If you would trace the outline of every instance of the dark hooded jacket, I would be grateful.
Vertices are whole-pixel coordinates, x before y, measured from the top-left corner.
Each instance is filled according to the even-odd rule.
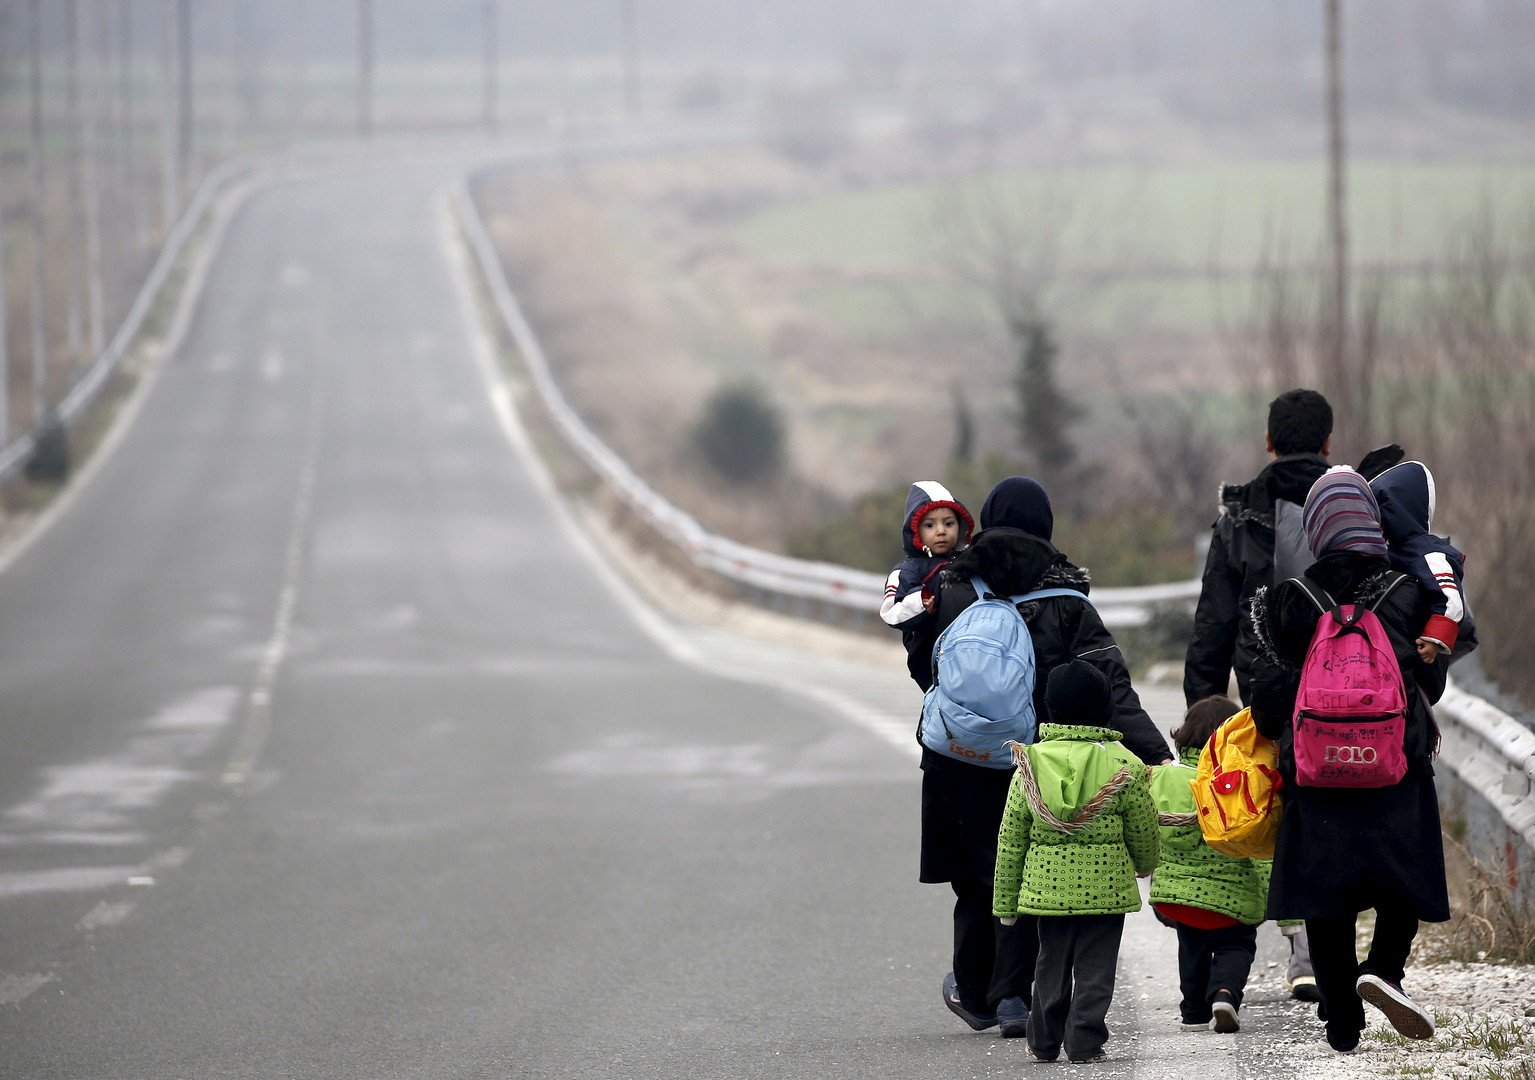
[[[1209,696],[1226,694],[1234,670],[1242,703],[1250,703],[1250,673],[1255,640],[1249,616],[1252,598],[1258,588],[1273,584],[1277,506],[1284,501],[1299,511],[1312,485],[1328,467],[1326,459],[1313,453],[1278,457],[1246,485],[1223,485],[1204,570],[1193,632],[1185,655],[1184,690],[1187,705]]]
[[[908,668],[914,680],[925,690],[930,682],[931,648],[932,636],[926,632],[934,617],[923,608],[921,593],[933,584],[938,571],[947,565],[953,554],[934,555],[921,545],[919,528],[922,518],[935,509],[948,508],[956,514],[961,535],[954,551],[959,552],[967,545],[974,530],[974,522],[969,512],[944,486],[933,481],[918,481],[909,489],[902,521],[902,546],[906,556],[888,575],[880,612],[882,620],[901,631],[908,656]]]
[[[982,528],[971,545],[940,573],[936,615],[928,629],[927,654],[939,635],[977,597],[969,579],[980,575],[998,595],[1014,595],[1042,588],[1063,587],[1086,593],[1091,589],[1088,572],[1071,564],[1046,538],[1016,526],[1020,522],[1049,534],[1053,525],[1045,491],[1031,480],[1012,477],[995,488],[981,511]],[[921,881],[990,881],[994,872],[997,836],[1012,773],[969,764],[922,749],[923,787]],[[1167,743],[1140,705],[1120,649],[1089,601],[1072,597],[1051,597],[1022,604],[1019,609],[1030,631],[1036,659],[1034,702],[1040,723],[1050,718],[1044,696],[1051,670],[1073,659],[1083,659],[1106,676],[1113,696],[1113,714],[1107,725],[1123,734],[1123,744],[1146,764],[1172,760]]]
[[[1429,532],[1435,501],[1433,478],[1425,466],[1418,461],[1407,461],[1385,470],[1369,483],[1380,509],[1382,527],[1388,546],[1388,558],[1393,568],[1412,577],[1425,597],[1429,613],[1419,634],[1440,643],[1455,661],[1473,651],[1478,643],[1475,624],[1463,595],[1464,555],[1447,540]]]
[[[1279,743],[1284,806],[1272,872],[1267,916],[1278,919],[1339,917],[1378,907],[1409,911],[1422,921],[1444,921],[1449,915],[1439,811],[1433,778],[1438,732],[1431,707],[1445,689],[1448,660],[1443,654],[1432,664],[1421,663],[1413,643],[1426,613],[1426,596],[1408,580],[1385,592],[1388,581],[1400,580],[1384,558],[1346,551],[1324,555],[1302,575],[1342,603],[1377,603],[1376,613],[1390,640],[1403,674],[1408,705],[1404,747],[1409,769],[1403,780],[1383,789],[1306,788],[1296,784],[1291,723],[1301,667],[1320,613],[1298,584],[1289,581],[1261,591],[1253,602],[1253,619],[1262,632],[1253,664],[1253,717],[1258,730]]]

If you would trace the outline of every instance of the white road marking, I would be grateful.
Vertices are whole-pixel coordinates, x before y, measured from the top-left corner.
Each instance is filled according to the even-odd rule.
[[[49,973],[27,973],[25,974],[0,974],[0,1005],[11,1005],[18,1004],[42,987],[59,980],[57,975]]]
[[[708,655],[649,607],[594,548],[582,529],[577,529],[549,473],[518,420],[509,386],[500,370],[475,300],[469,254],[459,237],[450,204],[451,192],[445,191],[435,200],[441,224],[444,253],[452,272],[465,331],[484,378],[489,398],[505,435],[559,519],[573,547],[582,553],[613,595],[645,633],[676,660],[717,675],[799,693],[853,722],[913,758],[917,752],[911,721],[864,704],[836,690],[791,677],[784,671]]]

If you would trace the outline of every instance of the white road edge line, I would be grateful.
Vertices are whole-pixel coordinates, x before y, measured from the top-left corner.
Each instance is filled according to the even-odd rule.
[[[451,206],[453,188],[442,190],[435,201],[442,232],[443,252],[452,273],[465,332],[486,384],[488,396],[505,437],[526,466],[566,534],[642,630],[676,660],[720,676],[799,693],[836,712],[903,751],[915,748],[909,730],[897,729],[885,715],[832,690],[808,685],[785,685],[782,681],[709,660],[697,647],[679,637],[677,631],[636,598],[630,586],[603,559],[576,525],[548,470],[531,443],[516,414],[510,389],[496,359],[474,296],[472,272]]]
[[[108,430],[86,461],[36,519],[29,524],[0,551],[0,574],[4,572],[71,507],[110,457],[132,425],[160,372],[169,358],[179,352],[202,293],[213,262],[236,211],[267,177],[260,174],[241,179],[215,207],[211,232],[189,272],[170,327],[158,353],[145,367],[141,378],[114,418]]]
[[[484,378],[489,399],[503,434],[524,464],[565,534],[636,623],[677,661],[707,667],[705,659],[695,647],[682,639],[653,610],[639,602],[626,582],[602,560],[588,538],[579,530],[549,472],[533,446],[516,413],[510,388],[499,367],[474,296],[472,273],[451,207],[452,187],[442,190],[434,200],[442,233],[442,248],[453,278],[462,322],[472,353]]]

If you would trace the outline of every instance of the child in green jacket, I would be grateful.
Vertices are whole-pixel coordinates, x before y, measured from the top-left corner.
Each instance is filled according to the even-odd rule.
[[[1271,862],[1230,857],[1207,846],[1198,823],[1190,784],[1202,749],[1220,726],[1241,708],[1225,696],[1211,696],[1193,703],[1172,738],[1182,761],[1157,767],[1150,782],[1161,825],[1161,859],[1152,878],[1149,899],[1159,921],[1176,929],[1178,944],[1182,1029],[1231,1033],[1239,1030],[1238,1012],[1256,949],[1257,925],[1264,920]]]
[[[1101,1061],[1109,1033],[1105,1019],[1111,1001],[1125,914],[1142,906],[1135,878],[1150,873],[1158,862],[1159,840],[1156,813],[1147,784],[1146,766],[1121,744],[1121,734],[1107,726],[1115,708],[1107,679],[1092,665],[1076,659],[1051,670],[1044,695],[1051,723],[1042,725],[1036,745],[1012,744],[1016,766],[998,839],[993,911],[1008,926],[1020,915],[1038,915],[1039,950],[1026,1040],[1035,1059],[1054,1062],[1063,1048],[1072,1062]]]

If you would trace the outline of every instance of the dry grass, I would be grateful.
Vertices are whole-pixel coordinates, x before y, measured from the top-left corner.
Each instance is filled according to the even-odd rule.
[[[1506,868],[1484,864],[1471,854],[1464,844],[1447,834],[1444,839],[1447,875],[1451,891],[1451,921],[1443,924],[1422,924],[1416,953],[1421,961],[1497,961],[1526,964],[1535,963],[1535,911],[1520,906],[1510,889]]]

